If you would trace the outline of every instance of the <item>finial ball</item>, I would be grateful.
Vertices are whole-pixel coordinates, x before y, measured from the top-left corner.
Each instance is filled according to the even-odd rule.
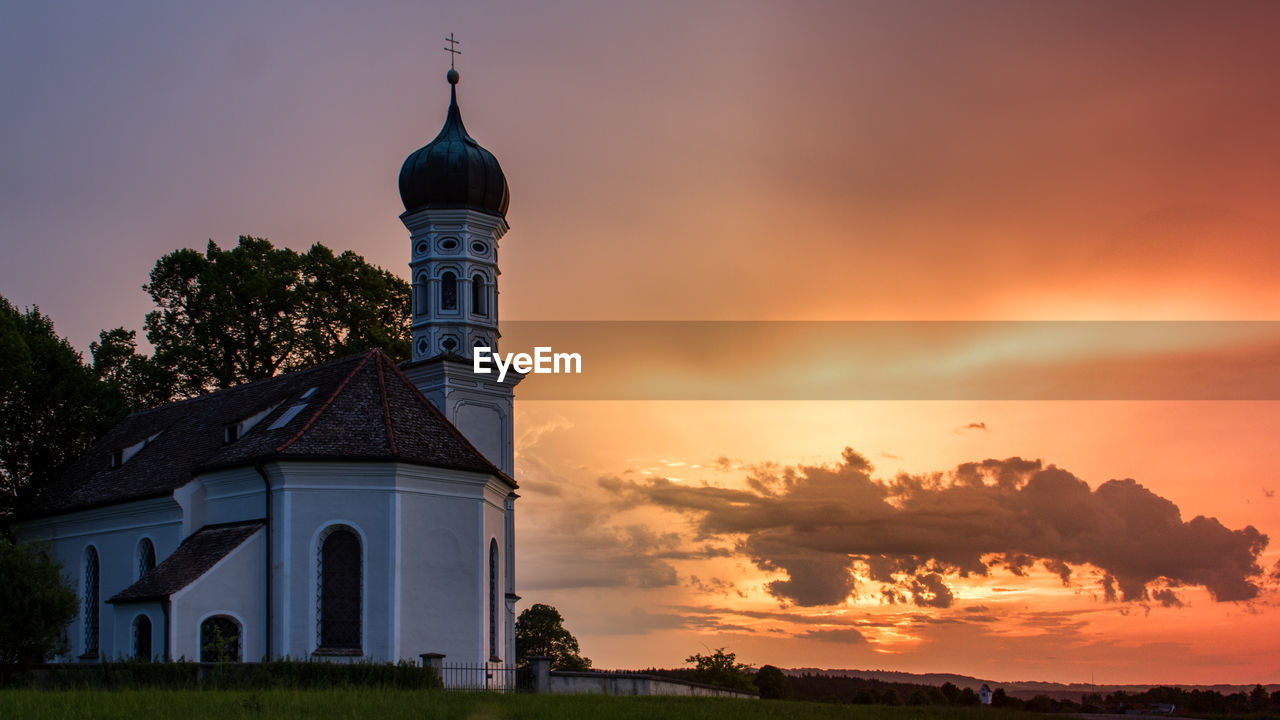
[[[458,72],[454,69],[450,69],[446,75],[447,81],[452,85],[456,85],[459,81],[460,76]]]

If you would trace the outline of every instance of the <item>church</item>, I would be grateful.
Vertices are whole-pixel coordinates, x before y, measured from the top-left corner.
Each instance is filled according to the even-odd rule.
[[[68,663],[122,658],[252,661],[268,658],[397,661],[435,652],[458,664],[514,663],[515,587],[513,395],[521,376],[510,372],[502,381],[472,372],[473,347],[495,347],[498,336],[498,243],[506,232],[509,190],[497,158],[467,134],[457,102],[458,72],[449,70],[450,97],[445,123],[433,140],[407,157],[399,177],[413,294],[412,358],[399,366],[377,350],[131,414],[80,457],[16,528],[20,541],[45,541],[73,581],[81,603],[78,616],[67,629]]]

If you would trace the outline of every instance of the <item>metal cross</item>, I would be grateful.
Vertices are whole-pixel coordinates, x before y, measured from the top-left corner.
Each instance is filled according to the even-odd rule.
[[[446,40],[451,46],[443,48],[448,52],[451,53],[451,69],[454,69],[454,62],[455,56],[461,54],[461,51],[456,49],[456,46],[460,44],[460,41],[455,40],[452,31]]]

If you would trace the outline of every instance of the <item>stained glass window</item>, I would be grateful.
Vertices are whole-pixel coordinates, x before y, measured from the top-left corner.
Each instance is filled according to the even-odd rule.
[[[489,552],[489,636],[490,656],[494,658],[498,657],[498,549],[496,540],[491,540]]]
[[[150,619],[145,615],[140,615],[133,621],[133,645],[135,658],[144,661],[152,660],[152,625]]]
[[[218,615],[205,619],[200,625],[200,660],[207,663],[220,662],[239,662],[241,658],[241,632],[239,624],[235,619],[225,615]]]
[[[359,538],[350,528],[340,527],[329,532],[322,542],[319,561],[319,645],[321,650],[360,650],[362,646],[361,610],[362,556]]]
[[[95,547],[91,546],[86,549],[84,573],[84,654],[89,655],[97,655],[99,648],[99,558]]]
[[[141,578],[156,567],[156,556],[154,546],[149,538],[144,538],[139,542],[138,551],[138,578]]]

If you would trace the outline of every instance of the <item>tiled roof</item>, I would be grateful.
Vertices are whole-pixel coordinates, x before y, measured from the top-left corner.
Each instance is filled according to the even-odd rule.
[[[130,415],[78,459],[55,485],[45,492],[27,515],[37,517],[168,494],[204,471],[281,460],[342,460],[397,461],[489,474],[515,484],[483,456],[380,350],[373,350],[292,373],[276,376]],[[226,428],[264,411],[270,411],[234,442],[224,442]],[[117,468],[112,468],[112,454],[148,439],[153,439]],[[306,406],[273,430],[296,405]]]
[[[261,520],[204,527],[184,540],[178,548],[158,566],[132,585],[109,599],[110,603],[164,599],[186,587],[210,570],[217,562],[238,547],[264,524]]]

